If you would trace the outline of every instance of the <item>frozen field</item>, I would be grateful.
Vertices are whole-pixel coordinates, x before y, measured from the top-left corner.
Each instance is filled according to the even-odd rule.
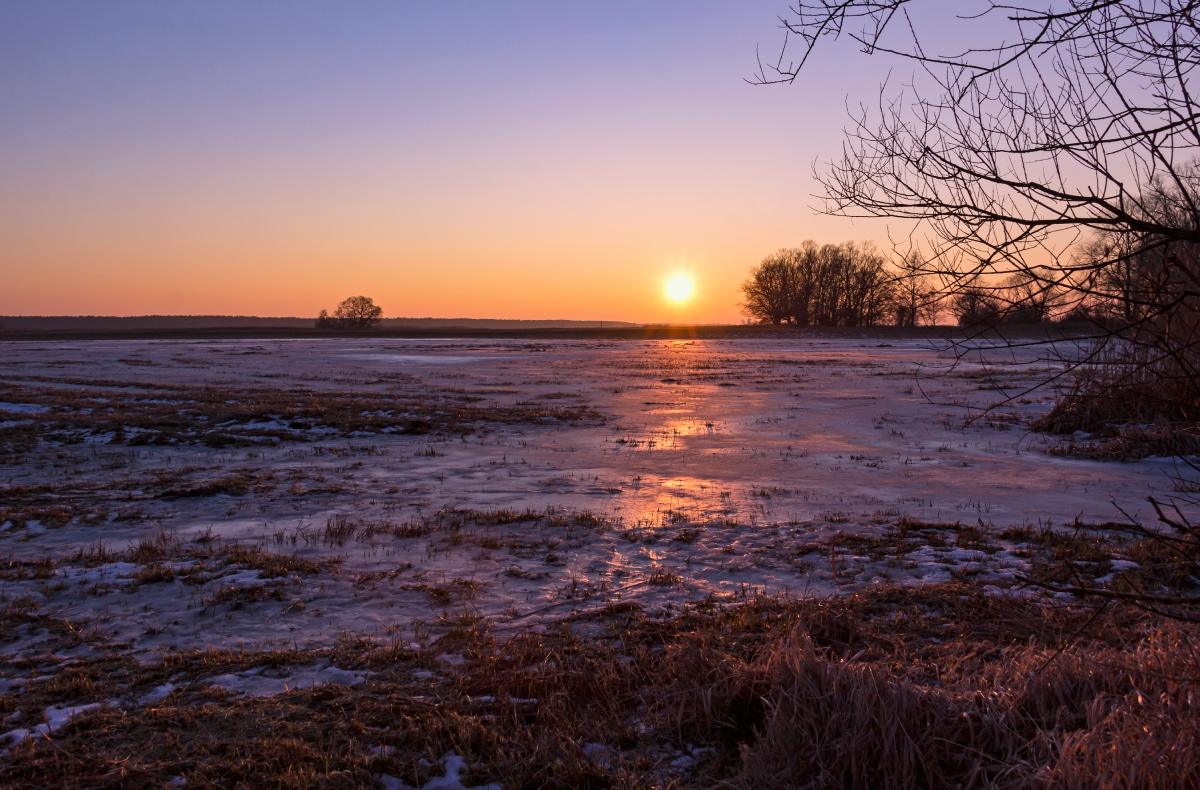
[[[736,599],[756,592],[819,595],[886,581],[935,582],[965,576],[1009,586],[1028,560],[1007,537],[1014,527],[1062,526],[1148,516],[1147,493],[1168,496],[1179,484],[1173,462],[1101,463],[1051,454],[1061,441],[1027,433],[1024,425],[1047,407],[1051,392],[1021,393],[1055,365],[998,351],[962,360],[929,342],[864,340],[639,342],[349,340],[13,343],[0,346],[0,481],[0,554],[9,560],[0,584],[5,605],[67,621],[89,635],[82,652],[105,643],[146,657],[164,649],[328,644],[347,633],[417,640],[453,617],[483,615],[502,628],[521,628],[622,603],[660,612],[706,597]],[[0,638],[0,651],[9,658],[51,649],[55,633],[35,620]],[[897,524],[959,525],[973,540],[896,542]],[[1017,398],[981,417],[981,408],[1010,394]]]

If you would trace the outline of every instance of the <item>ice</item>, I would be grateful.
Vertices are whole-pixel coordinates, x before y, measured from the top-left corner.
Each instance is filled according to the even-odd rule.
[[[140,568],[139,564],[128,562],[113,562],[91,567],[66,567],[59,569],[58,573],[65,580],[78,583],[110,583],[127,582],[128,578],[137,572]]]
[[[241,672],[218,675],[203,681],[202,685],[218,686],[233,693],[253,697],[273,696],[295,690],[301,690],[327,684],[354,686],[364,683],[368,672],[346,670],[331,666],[317,666],[305,669],[294,669],[287,674],[280,676],[269,674],[266,667],[259,667]]]
[[[52,389],[56,399],[99,389],[130,412],[212,397],[211,392],[302,392],[355,396],[353,413],[384,421],[379,431],[341,432],[335,413],[295,420],[274,406],[229,430],[279,432],[279,443],[209,447],[199,441],[146,442],[137,424],[119,434],[83,424],[78,442],[51,435],[3,468],[5,491],[34,491],[0,520],[0,545],[15,571],[0,577],[0,600],[71,622],[150,661],[163,650],[324,648],[343,635],[408,639],[409,631],[464,614],[482,616],[509,634],[627,602],[653,614],[708,597],[730,601],[752,593],[828,596],[870,584],[935,582],[965,568],[999,589],[1027,567],[1027,557],[958,547],[910,547],[890,563],[864,550],[812,550],[837,536],[876,536],[905,517],[933,524],[972,526],[993,537],[1010,526],[1123,520],[1117,509],[1153,524],[1148,494],[1165,499],[1195,473],[1162,460],[1110,464],[1045,453],[1059,439],[1030,434],[1023,427],[1048,409],[1055,393],[1039,388],[1004,406],[1002,420],[963,422],[998,397],[987,377],[998,371],[1002,385],[1021,393],[1056,364],[1042,348],[956,359],[952,349],[934,342],[821,337],[774,340],[612,341],[412,340],[365,337],[255,341],[248,357],[246,341],[91,341],[76,344],[0,343],[0,365],[18,372],[13,387]],[[20,631],[0,642],[4,656],[27,656],[48,649],[50,635]],[[182,543],[170,556],[137,560],[126,554],[161,532]],[[453,426],[405,436],[389,422],[420,417],[429,408]],[[282,677],[228,677],[231,688],[283,689]],[[214,495],[166,496],[226,477],[232,485]],[[590,409],[579,420],[554,416],[563,405]],[[340,538],[325,530],[339,518],[352,529]],[[254,561],[248,552],[284,558],[277,566]],[[118,362],[132,354],[155,364],[131,367]],[[466,659],[447,653],[439,659],[449,670]],[[85,444],[93,429],[108,435],[103,444]],[[32,423],[54,420],[58,406]]]
[[[246,570],[230,573],[219,577],[218,581],[225,586],[258,586],[265,582],[259,570]]]
[[[0,402],[0,411],[5,411],[15,413],[39,414],[49,411],[47,407],[41,405],[20,403]]]
[[[176,690],[177,686],[173,683],[168,682],[158,686],[140,697],[138,702],[143,705],[151,705],[164,699]]]
[[[477,363],[487,361],[488,357],[468,355],[455,355],[439,354],[435,355],[401,354],[346,354],[346,358],[371,362],[446,365]]]
[[[0,694],[6,694],[14,690],[20,689],[22,686],[26,685],[27,681],[25,678],[0,678]]]
[[[445,774],[441,777],[434,778],[425,783],[419,790],[501,790],[501,785],[497,783],[466,786],[461,782],[461,774],[468,769],[464,759],[452,752],[444,756]],[[381,774],[376,776],[384,790],[416,790],[395,777],[387,774]]]
[[[44,712],[45,721],[30,728],[19,728],[0,735],[0,742],[10,747],[15,745],[29,738],[43,737],[60,729],[76,717],[102,707],[102,703],[92,703],[82,705],[58,707],[51,706],[46,708]]]

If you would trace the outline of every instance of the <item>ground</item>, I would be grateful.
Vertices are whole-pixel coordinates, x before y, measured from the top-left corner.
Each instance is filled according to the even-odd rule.
[[[663,667],[663,656],[712,649],[779,694],[782,656],[804,639],[811,662],[852,657],[910,691],[930,681],[911,667],[896,675],[898,649],[922,657],[952,633],[965,649],[995,651],[941,685],[972,684],[1007,660],[1042,665],[1097,614],[1028,580],[1100,583],[1160,575],[1157,556],[1102,527],[1155,518],[1148,496],[1165,501],[1196,489],[1195,472],[1165,457],[1119,463],[1081,458],[1093,437],[1043,437],[1025,427],[1049,408],[1069,344],[966,352],[942,340],[824,338],[780,340],[570,341],[375,339],[13,342],[0,344],[0,605],[4,605],[0,671],[0,781],[30,783],[71,776],[78,783],[246,782],[471,784],[705,784],[766,766],[774,719],[756,700],[739,724],[708,710],[708,728],[663,722],[662,688],[722,680]],[[1192,638],[1184,628],[1106,610],[1089,651],[1137,651],[1156,640]],[[309,750],[304,758],[252,764],[229,754],[231,738],[254,744],[262,732]],[[797,623],[834,611],[853,621],[837,639],[796,635]],[[956,622],[999,607],[1045,623],[1043,627]],[[1005,756],[1049,777],[1068,750]],[[887,651],[878,641],[885,620],[916,606],[922,615],[899,624]],[[346,722],[354,725],[324,736],[304,722]],[[814,785],[871,777],[822,771]],[[937,784],[941,773],[875,777]],[[89,775],[61,755],[88,755]],[[512,743],[491,731],[515,726]]]

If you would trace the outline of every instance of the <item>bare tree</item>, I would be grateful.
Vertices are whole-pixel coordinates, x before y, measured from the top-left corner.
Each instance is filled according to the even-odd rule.
[[[1031,267],[1025,270],[1008,276],[996,291],[1001,308],[1001,316],[1006,323],[1030,325],[1047,323],[1061,312],[1061,287],[1056,284],[1054,272],[1047,267]]]
[[[924,0],[799,0],[781,21],[786,35],[777,60],[760,66],[759,83],[793,82],[824,40],[848,39],[865,53],[883,55],[912,67],[912,78],[894,91],[882,77],[879,98],[852,111],[842,155],[817,172],[830,214],[909,220],[924,252],[925,274],[938,278],[961,322],[971,323],[997,309],[996,323],[1011,315],[1041,320],[1058,315],[1093,315],[1101,319],[1071,364],[1077,377],[1039,427],[1063,431],[1166,419],[1177,425],[1184,440],[1172,447],[1182,456],[1197,452],[1200,417],[1200,139],[1200,3],[1195,0],[1035,0],[1035,5],[984,0],[957,19],[960,25],[976,25],[991,39],[967,48],[931,45],[929,30],[910,14]],[[1163,517],[1159,519],[1180,534],[1195,535],[1185,517]],[[1185,545],[1191,568],[1200,556],[1195,540]],[[1200,611],[1200,598],[1188,597],[1184,608]],[[1145,591],[1132,591],[1131,600],[1146,605]]]
[[[316,323],[319,328],[346,329],[367,329],[376,324],[381,319],[383,312],[382,308],[374,304],[371,298],[364,296],[353,296],[341,301],[331,317],[325,310],[321,311]]]
[[[1189,165],[1200,139],[1200,121],[1191,91],[1191,73],[1200,59],[1194,0],[1048,0],[1045,9],[986,2],[981,16],[996,17],[996,45],[957,53],[929,54],[906,11],[915,0],[821,0],[799,3],[784,24],[790,35],[780,60],[763,81],[793,80],[821,38],[846,35],[868,52],[888,52],[913,62],[919,72],[909,95],[884,96],[877,110],[855,114],[842,159],[820,175],[834,212],[873,216],[908,217],[926,222],[941,241],[988,264],[1020,263],[1061,229],[1075,235],[1081,227],[1152,234],[1165,240],[1199,242],[1200,234],[1157,213],[1146,203],[1155,188],[1174,187],[1181,202],[1195,211],[1195,175]],[[798,43],[800,59],[785,66],[783,59]],[[885,34],[902,31],[902,40],[892,44]]]
[[[950,298],[951,311],[961,327],[991,327],[999,324],[1001,308],[997,300],[992,296],[991,289],[972,284],[964,284],[957,288]]]
[[[1200,169],[1200,107],[1194,75],[1200,64],[1200,3],[1190,0],[1048,0],[1038,6],[985,2],[960,24],[985,23],[993,43],[943,52],[926,45],[927,34],[908,12],[923,0],[812,0],[797,3],[783,20],[786,41],[776,62],[761,65],[759,82],[790,82],[796,79],[823,40],[847,38],[868,54],[883,54],[912,65],[913,79],[894,92],[884,81],[878,101],[853,111],[842,155],[817,173],[826,194],[825,210],[840,215],[899,218],[914,222],[925,250],[923,274],[937,278],[944,293],[957,295],[959,317],[984,315],[989,301],[1014,320],[1043,321],[1058,315],[1102,312],[1111,320],[1099,324],[1082,366],[1129,349],[1135,364],[1157,366],[1152,377],[1170,376],[1186,400],[1173,411],[1195,412],[1200,404],[1200,384],[1191,388],[1200,359],[1200,253]]]
[[[782,249],[764,259],[752,272],[751,277],[741,286],[745,299],[743,310],[756,321],[775,324],[797,322],[795,307],[798,300],[797,287],[797,250]]]
[[[932,280],[927,273],[927,265],[916,250],[911,250],[896,263],[895,302],[895,322],[898,327],[913,327],[928,323],[936,323],[942,299],[938,284]]]

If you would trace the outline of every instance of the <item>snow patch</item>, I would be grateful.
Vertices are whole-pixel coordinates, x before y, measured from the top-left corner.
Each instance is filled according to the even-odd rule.
[[[74,566],[61,568],[58,572],[60,576],[69,581],[84,583],[113,583],[123,580],[127,580],[137,572],[140,566],[135,563],[123,562],[114,562],[92,567],[82,567]]]
[[[141,705],[146,705],[158,702],[170,695],[177,687],[174,683],[167,682],[153,689],[142,696],[138,700]]]
[[[18,728],[0,735],[0,742],[11,747],[33,737],[42,737],[59,730],[75,718],[81,715],[100,708],[103,703],[92,703],[83,705],[58,707],[50,706],[45,709],[44,714],[45,721],[31,728]]]
[[[497,783],[491,783],[484,785],[466,786],[462,784],[461,774],[468,769],[464,758],[452,753],[444,756],[445,774],[441,777],[435,777],[422,786],[419,790],[501,790],[501,785]],[[386,774],[380,774],[376,777],[385,790],[417,790],[396,777]]]
[[[287,675],[278,677],[264,674],[268,667],[257,667],[241,672],[218,675],[203,681],[202,685],[217,686],[233,693],[254,697],[273,696],[294,690],[300,690],[328,684],[356,686],[366,681],[367,672],[347,670],[332,666],[316,666],[297,670]]]

